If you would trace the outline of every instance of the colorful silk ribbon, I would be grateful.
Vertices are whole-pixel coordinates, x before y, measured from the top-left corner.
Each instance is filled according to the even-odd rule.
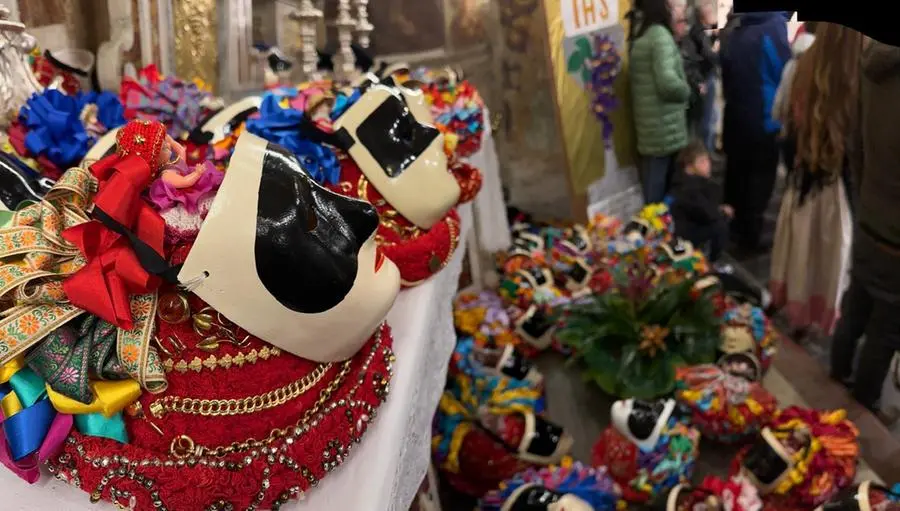
[[[27,132],[25,139],[25,148],[30,155],[46,157],[52,164],[64,169],[72,165],[78,164],[96,140],[86,129],[80,117],[85,106],[92,104],[97,105],[97,120],[106,129],[111,129],[125,124],[123,106],[116,96],[108,92],[68,95],[54,89],[48,89],[40,94],[34,94],[20,110],[19,120]]]
[[[25,142],[28,153],[35,155],[46,155],[52,163],[63,168],[77,163],[87,152],[91,139],[78,117],[80,113],[76,99],[52,89],[39,94],[34,94],[21,109],[19,119],[28,131]]]
[[[267,93],[263,100],[259,110],[259,117],[246,121],[246,128],[249,132],[267,140],[278,144],[286,148],[296,155],[303,167],[315,181],[324,184],[337,184],[340,179],[340,165],[336,155],[331,149],[303,137],[298,129],[304,121],[304,115],[301,111],[291,108],[281,108],[282,96],[272,93]]]
[[[435,453],[447,470],[457,472],[459,468],[459,453],[465,435],[470,431],[480,412],[484,412],[494,415],[508,415],[534,413],[542,398],[541,391],[525,381],[502,377],[474,377],[460,373],[451,378],[451,384],[441,397],[438,408],[439,412],[436,418],[436,429],[432,441]]]
[[[123,79],[121,89],[121,97],[125,107],[125,117],[129,119],[137,119],[158,120],[165,125],[170,136],[176,139],[180,139],[198,126],[220,102],[196,83],[184,81],[174,77],[161,75],[155,65],[149,65],[139,71],[137,79],[128,77]]]
[[[105,386],[94,386],[96,394],[93,404],[74,406],[54,393],[40,376],[27,367],[21,356],[0,367],[0,421],[2,428],[0,435],[0,462],[30,484],[36,482],[40,476],[39,465],[59,451],[73,424],[73,414],[82,413],[87,415],[75,415],[74,422],[79,431],[87,435],[109,438],[126,444],[128,439],[121,411],[140,396],[140,386],[133,380],[106,382]]]

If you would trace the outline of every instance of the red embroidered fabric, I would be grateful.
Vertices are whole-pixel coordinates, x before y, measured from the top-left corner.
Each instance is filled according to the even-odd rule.
[[[385,323],[347,364],[335,363],[309,390],[277,407],[242,415],[215,416],[170,412],[154,418],[151,405],[166,396],[205,399],[238,399],[274,391],[312,374],[319,364],[282,352],[262,358],[257,354],[268,345],[251,336],[248,346],[238,347],[223,343],[212,353],[196,348],[202,337],[193,330],[190,322],[174,325],[160,322],[158,336],[161,340],[175,335],[187,348],[174,357],[189,364],[196,357],[202,363],[168,373],[169,385],[164,395],[143,394],[140,401],[144,416],[125,416],[130,440],[126,446],[111,440],[72,433],[61,455],[50,461],[51,469],[57,476],[91,493],[92,500],[104,499],[126,505],[133,497],[137,510],[163,509],[185,511],[228,508],[241,509],[273,509],[309,490],[347,458],[364,433],[387,394],[393,357],[390,329]],[[187,435],[196,445],[206,448],[237,446],[253,438],[265,445],[248,447],[220,457],[208,452],[180,458],[170,455],[170,447],[177,436]],[[191,310],[196,312],[205,305],[195,296],[190,297]],[[311,410],[318,410],[305,421],[301,418]],[[327,387],[333,387],[332,393],[325,399]],[[251,349],[257,356],[247,357]]]

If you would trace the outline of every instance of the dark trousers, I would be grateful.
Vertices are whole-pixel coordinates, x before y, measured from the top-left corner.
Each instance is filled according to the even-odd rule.
[[[735,212],[731,227],[739,243],[746,247],[754,247],[760,243],[764,224],[764,216],[773,192],[776,179],[779,156],[779,148],[774,134],[760,137],[753,137],[728,145],[724,188],[725,202],[733,207]]]
[[[641,171],[640,176],[644,199],[647,204],[662,202],[669,188],[675,165],[675,154],[663,156],[645,156],[641,155],[640,160]]]
[[[869,409],[875,409],[880,399],[884,382],[889,370],[895,351],[893,347],[900,343],[900,305],[879,299],[872,295],[860,279],[854,277],[842,298],[841,315],[833,336],[831,350],[831,375],[838,379],[846,379],[851,376],[858,342],[862,336],[866,336],[860,355],[853,390],[854,398]]]
[[[715,262],[719,259],[727,244],[729,232],[728,224],[724,218],[720,219],[710,224],[700,225],[693,224],[679,230],[679,235],[689,241],[697,248],[702,248],[707,245],[708,250],[707,257],[710,262]]]

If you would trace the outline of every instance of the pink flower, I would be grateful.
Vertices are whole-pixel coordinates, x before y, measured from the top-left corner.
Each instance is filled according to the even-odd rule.
[[[66,367],[59,376],[59,380],[64,383],[69,384],[73,384],[77,382],[79,378],[79,373],[76,369],[71,367]]]

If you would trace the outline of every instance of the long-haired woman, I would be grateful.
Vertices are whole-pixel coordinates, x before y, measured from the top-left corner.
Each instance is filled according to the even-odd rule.
[[[686,111],[691,91],[686,79],[679,48],[674,35],[686,33],[687,25],[683,6],[667,0],[635,0],[635,10],[631,13],[630,52],[630,76],[638,150],[640,156],[641,176],[645,200],[649,203],[662,201],[673,173],[676,154],[688,144]]]
[[[795,333],[814,326],[829,335],[835,326],[840,295],[846,286],[852,233],[849,176],[849,149],[855,133],[859,88],[859,73],[863,36],[854,30],[836,24],[822,23],[817,27],[815,43],[798,58],[790,90],[786,124],[787,143],[795,143],[796,155],[793,162],[786,162],[789,168],[787,184],[777,223],[772,258],[770,285],[774,305],[784,307]]]

